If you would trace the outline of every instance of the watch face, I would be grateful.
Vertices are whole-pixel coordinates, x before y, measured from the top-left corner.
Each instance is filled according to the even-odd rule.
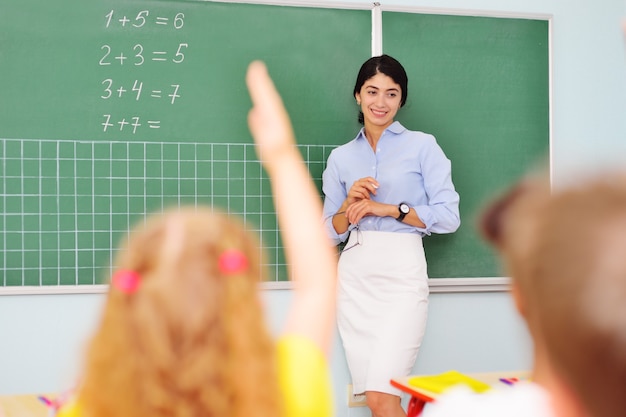
[[[406,204],[404,203],[400,205],[400,211],[403,213],[408,214],[410,210],[409,206]]]

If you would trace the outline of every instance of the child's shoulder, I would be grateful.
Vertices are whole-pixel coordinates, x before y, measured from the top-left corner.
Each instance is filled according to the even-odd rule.
[[[548,393],[538,385],[531,382],[516,383],[515,386],[493,389],[487,392],[478,394],[466,388],[453,389],[440,397],[436,402],[428,404],[424,410],[423,417],[454,417],[458,416],[471,417],[498,417],[502,416],[513,417],[554,417]]]

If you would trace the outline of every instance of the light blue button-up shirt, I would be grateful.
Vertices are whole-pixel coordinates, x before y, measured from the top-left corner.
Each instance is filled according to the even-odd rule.
[[[332,224],[332,218],[345,200],[351,185],[360,178],[371,176],[379,182],[378,194],[370,196],[373,201],[397,205],[403,201],[414,209],[426,227],[419,228],[398,221],[392,217],[366,216],[358,223],[361,231],[379,231],[409,233],[418,233],[423,236],[432,233],[450,233],[456,231],[460,225],[459,204],[459,196],[454,187],[451,176],[451,163],[432,135],[408,130],[396,121],[385,130],[378,141],[375,153],[364,135],[364,129],[351,141],[333,150],[329,156],[323,175],[324,209],[324,222],[329,235],[337,244],[345,240],[350,232],[338,234]]]

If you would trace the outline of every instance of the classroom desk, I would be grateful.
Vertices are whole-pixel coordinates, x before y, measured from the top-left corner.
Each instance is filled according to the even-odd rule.
[[[413,377],[419,375],[412,375],[399,378],[394,378],[390,381],[391,385],[411,395],[407,411],[407,417],[416,417],[420,415],[426,403],[435,401],[440,394],[434,393],[425,389],[410,385],[408,381]],[[479,373],[466,374],[473,378],[493,386],[501,385],[500,378],[517,378],[521,380],[527,379],[531,376],[529,371],[505,371],[501,372]]]
[[[49,409],[38,399],[36,394],[26,394],[22,395],[0,395],[0,417],[47,417],[49,414]]]

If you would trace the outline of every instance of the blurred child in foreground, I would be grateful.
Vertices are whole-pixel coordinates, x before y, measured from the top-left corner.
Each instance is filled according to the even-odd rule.
[[[538,178],[529,178],[519,183],[488,209],[483,216],[481,227],[484,236],[500,253],[507,271],[512,278],[512,292],[517,308],[525,320],[534,343],[534,363],[531,382],[523,382],[479,395],[457,390],[443,396],[434,404],[427,406],[423,417],[481,416],[576,417],[626,417],[626,175],[606,175],[573,187],[550,191],[549,183]]]
[[[258,292],[260,280],[264,273],[260,246],[238,220],[209,207],[185,207],[149,217],[146,222],[132,231],[116,262],[101,323],[88,349],[86,366],[74,403],[61,409],[60,416],[115,417],[287,416],[331,416],[332,406],[327,359],[334,329],[336,265],[334,251],[321,226],[322,203],[295,143],[288,115],[264,65],[254,61],[249,67],[246,79],[253,105],[248,117],[249,126],[256,143],[257,153],[270,178],[278,221],[294,286],[294,295],[283,332],[276,343],[268,332]]]

